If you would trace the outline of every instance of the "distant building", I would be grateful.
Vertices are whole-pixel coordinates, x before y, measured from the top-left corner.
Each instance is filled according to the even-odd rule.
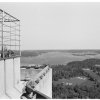
[[[91,70],[88,68],[83,68],[83,70]]]
[[[68,83],[67,81],[66,85],[72,85],[72,83]]]
[[[97,64],[94,66],[99,67],[100,67],[100,65]]]
[[[84,77],[80,76],[82,77],[76,77],[79,79],[86,80],[88,78]]]

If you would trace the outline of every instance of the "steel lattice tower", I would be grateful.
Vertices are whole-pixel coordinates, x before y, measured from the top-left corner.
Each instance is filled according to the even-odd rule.
[[[1,58],[5,58],[4,53],[5,53],[5,49],[9,50],[13,50],[16,56],[20,56],[21,55],[20,48],[20,20],[16,18],[4,11],[0,9],[0,41],[1,51],[0,49],[2,56]]]

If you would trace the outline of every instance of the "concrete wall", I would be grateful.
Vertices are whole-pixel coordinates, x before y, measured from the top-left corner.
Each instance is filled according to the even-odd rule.
[[[20,81],[20,58],[18,57],[16,58],[12,58],[4,60],[1,60],[0,63],[0,95],[3,95],[1,96],[0,97],[1,98],[5,98],[5,96],[9,98],[15,98],[13,99],[19,98],[21,94],[18,90],[19,85]]]
[[[0,61],[0,95],[4,94],[5,90],[4,86],[5,88],[4,80],[5,82],[4,77],[5,77],[4,74],[4,68],[5,70],[4,65],[4,60]]]
[[[35,89],[46,95],[51,98],[52,98],[52,69],[49,69],[49,70],[45,75],[39,82],[35,87]]]
[[[11,88],[13,88],[14,79],[13,76],[14,76],[13,69],[13,59],[8,59],[4,61],[5,67],[6,81],[6,91],[10,91]]]
[[[14,60],[13,58],[14,66],[14,85],[20,92],[20,85],[19,87],[20,81],[20,58],[15,58]]]
[[[2,98],[7,99],[5,98],[19,99],[22,93],[21,94],[22,88],[21,86],[20,88],[20,58],[18,57],[16,58],[12,58],[4,60],[1,60],[0,63],[0,99]],[[47,95],[47,96],[52,98],[52,69],[47,66],[47,67],[42,70],[38,75],[36,75],[35,79],[38,79],[39,77],[40,80],[39,79],[39,83],[35,86],[35,89],[46,95]],[[41,80],[40,78],[40,76],[43,75],[42,79]],[[44,72],[45,74],[44,76],[43,74]]]

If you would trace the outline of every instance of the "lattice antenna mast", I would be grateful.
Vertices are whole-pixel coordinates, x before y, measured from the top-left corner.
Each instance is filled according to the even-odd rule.
[[[11,56],[11,55],[13,51],[14,55],[19,56],[21,56],[20,45],[20,20],[19,20],[6,12],[0,9],[0,33],[1,37],[0,35],[1,41],[0,40],[1,52],[1,58],[5,58],[6,57]],[[5,51],[4,47],[8,49]]]

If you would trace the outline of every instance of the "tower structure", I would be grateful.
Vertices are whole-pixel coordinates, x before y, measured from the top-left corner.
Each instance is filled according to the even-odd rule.
[[[31,90],[33,95],[32,97],[35,98],[52,98],[52,69],[48,66],[44,67],[46,68],[40,69],[38,71],[39,73],[37,74],[28,81],[27,82],[21,81],[20,74],[20,58],[21,54],[20,47],[20,20],[16,18],[8,13],[0,9],[0,99],[2,98],[7,99],[5,98],[17,99],[21,98],[23,94],[24,94],[22,90],[23,90],[26,86],[29,91]],[[26,68],[25,70],[27,70]],[[33,70],[32,68],[31,70]],[[23,84],[24,83],[26,84]],[[30,93],[29,94],[30,96]]]
[[[3,53],[7,53],[5,51],[5,49],[9,50],[13,50],[15,55],[19,55],[17,56],[21,55],[20,48],[20,20],[14,17],[6,12],[2,10],[0,10],[0,39],[1,53],[1,55],[2,53],[1,58],[5,58],[6,55]]]
[[[19,98],[21,94],[20,85],[20,58],[21,54],[20,49],[20,20],[16,18],[8,13],[0,9],[0,50],[1,48],[0,53],[0,98]]]

